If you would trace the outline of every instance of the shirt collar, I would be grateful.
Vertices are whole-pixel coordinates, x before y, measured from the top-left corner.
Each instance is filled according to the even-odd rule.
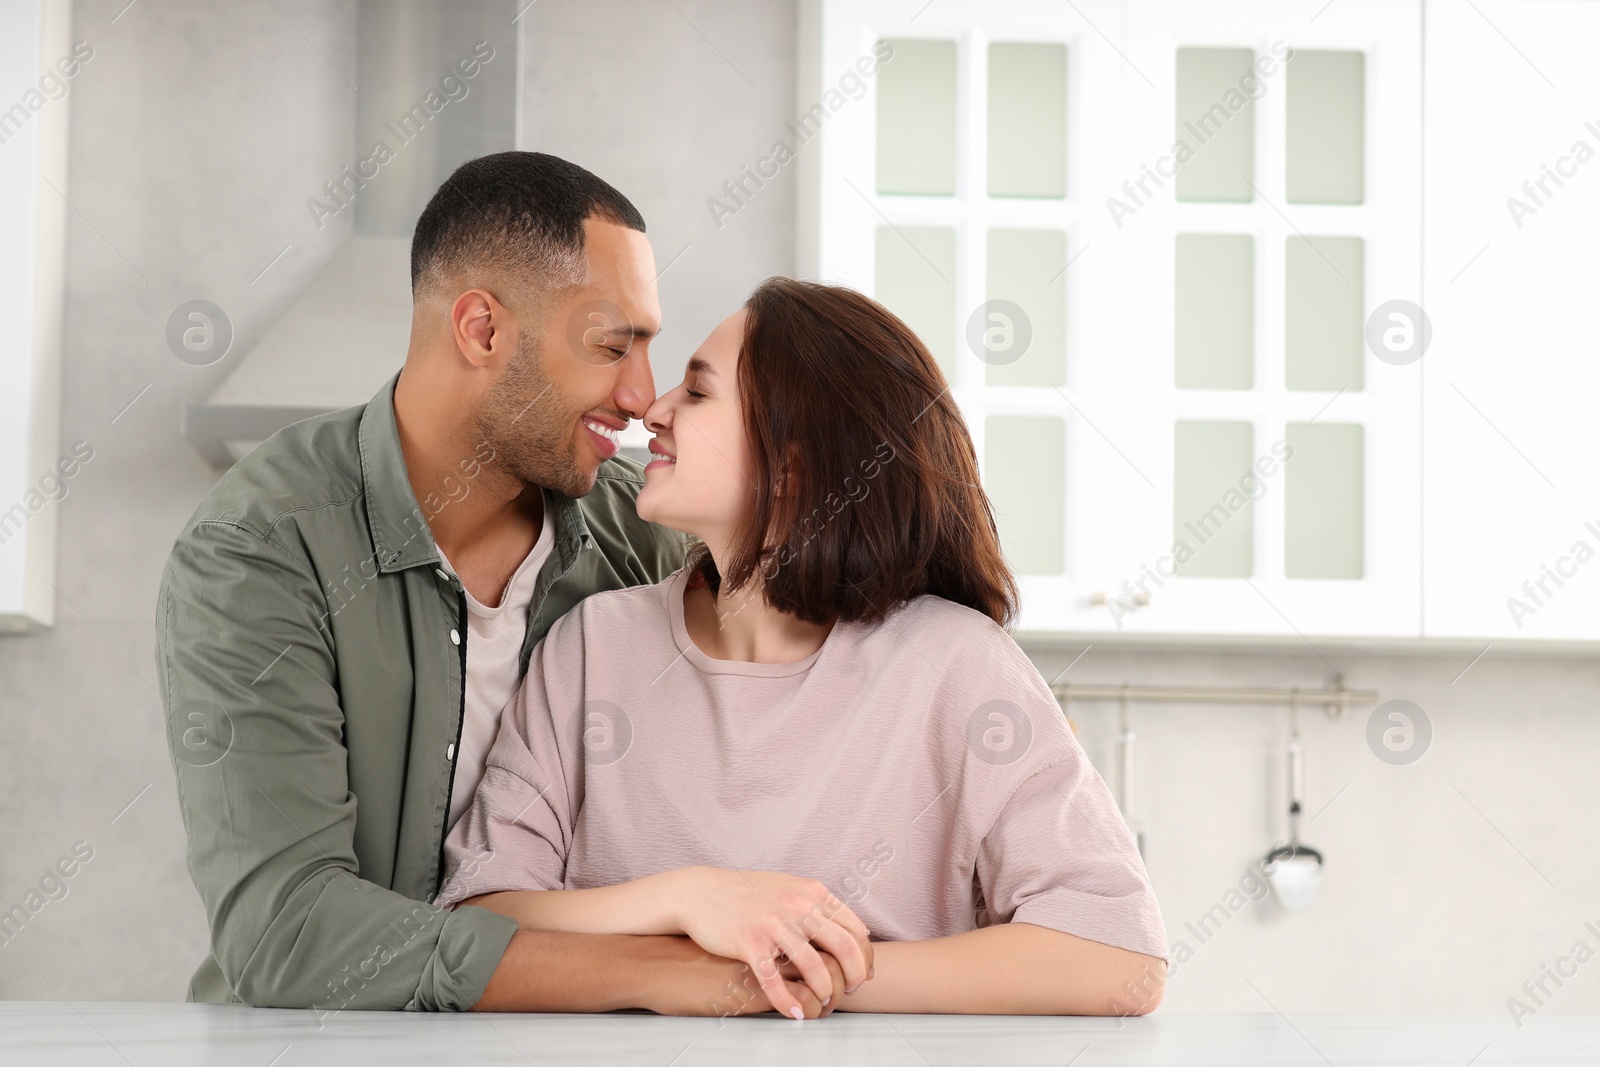
[[[386,573],[428,563],[439,563],[439,554],[423,512],[414,495],[399,438],[393,403],[394,390],[401,372],[396,372],[367,403],[359,424],[359,449],[369,530],[379,571]],[[546,488],[556,507],[555,549],[563,568],[569,567],[577,553],[594,540],[578,501],[556,490]]]

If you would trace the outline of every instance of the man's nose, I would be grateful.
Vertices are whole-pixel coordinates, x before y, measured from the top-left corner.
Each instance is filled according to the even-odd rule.
[[[614,397],[619,407],[633,417],[643,419],[653,404],[656,394],[647,349],[640,343],[636,342],[635,349],[619,363],[620,371]]]

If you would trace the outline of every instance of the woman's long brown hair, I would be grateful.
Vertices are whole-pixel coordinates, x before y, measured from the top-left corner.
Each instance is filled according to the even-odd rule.
[[[907,599],[929,593],[969,607],[1009,628],[1017,611],[1017,584],[1002,555],[990,502],[981,487],[974,446],[938,365],[917,335],[880,303],[847,288],[777,277],[766,280],[750,297],[737,374],[755,476],[752,507],[734,540],[721,575],[703,543],[692,547],[688,563],[713,589],[739,589],[759,578],[768,604],[813,624],[860,620],[878,621]],[[770,491],[781,477],[786,492]]]

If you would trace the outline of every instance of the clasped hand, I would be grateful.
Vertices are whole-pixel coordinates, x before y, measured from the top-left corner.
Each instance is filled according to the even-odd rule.
[[[843,974],[845,990],[851,992],[873,976],[873,951],[868,931],[857,915],[819,881],[778,872],[733,870],[697,865],[668,872],[672,912],[680,931],[709,953],[746,963],[775,1010],[795,1018],[804,1018],[804,1010],[786,984],[780,959],[786,957],[821,1004],[826,1005],[834,994],[833,979],[823,953],[833,956]]]

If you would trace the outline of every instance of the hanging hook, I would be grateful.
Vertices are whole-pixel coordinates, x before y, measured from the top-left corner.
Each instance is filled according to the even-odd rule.
[[[1338,699],[1329,701],[1325,706],[1325,711],[1329,718],[1336,720],[1340,718],[1345,710],[1347,698],[1345,696],[1349,689],[1348,682],[1341,674],[1333,685],[1334,690],[1338,693]]]
[[[1298,847],[1298,832],[1303,800],[1304,780],[1303,747],[1298,728],[1300,697],[1299,688],[1292,688],[1290,705],[1291,725],[1291,735],[1288,747],[1289,757],[1289,782],[1290,804],[1289,809],[1290,847]]]

